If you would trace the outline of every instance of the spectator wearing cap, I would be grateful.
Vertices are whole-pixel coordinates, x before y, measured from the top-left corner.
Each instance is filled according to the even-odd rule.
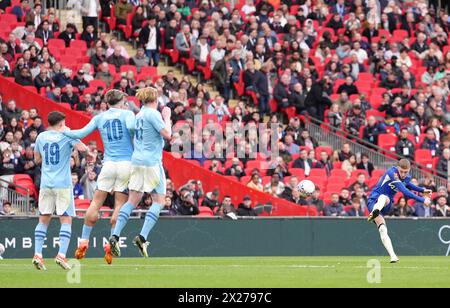
[[[64,40],[66,48],[70,46],[70,43],[71,41],[77,39],[75,38],[76,32],[76,27],[74,24],[68,23],[65,30],[59,34],[58,38]]]
[[[162,40],[161,34],[159,30],[156,26],[156,16],[150,15],[148,18],[148,22],[147,26],[143,28],[139,34],[139,40],[142,46],[145,50],[146,56],[151,60],[154,67],[157,67],[159,62],[159,46],[161,46]]]
[[[150,60],[145,53],[145,52],[144,48],[140,47],[141,48],[138,48],[135,56],[130,59],[130,63],[131,65],[135,65],[138,73],[140,73],[142,68],[142,67],[149,66]]]
[[[359,136],[359,134],[360,128],[366,125],[366,121],[364,113],[362,112],[362,108],[360,103],[354,103],[351,110],[349,110],[347,114],[346,119],[345,127],[348,132],[354,136]]]
[[[71,83],[72,86],[76,88],[81,92],[90,86],[89,85],[87,81],[86,81],[84,77],[85,75],[85,71],[83,70],[79,70],[76,76],[74,76],[73,80]]]
[[[210,53],[210,47],[208,43],[207,42],[207,38],[205,35],[201,35],[197,43],[194,45],[192,53],[193,58],[196,60],[196,64],[199,65],[205,66],[207,61],[208,56]]]
[[[248,195],[247,195],[243,198],[243,202],[239,205],[237,212],[237,215],[240,216],[258,216],[257,214],[252,207],[252,200],[250,196]]]
[[[192,195],[187,188],[181,188],[180,191],[180,198],[175,203],[175,207],[178,215],[188,216],[189,215],[198,215],[199,213],[198,205],[196,203]]]

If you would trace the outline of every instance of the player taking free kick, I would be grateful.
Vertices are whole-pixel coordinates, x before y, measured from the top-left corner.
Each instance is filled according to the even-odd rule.
[[[371,212],[368,219],[369,222],[375,222],[378,228],[382,242],[390,256],[392,264],[400,261],[394,251],[391,240],[388,234],[385,220],[383,216],[388,214],[393,202],[395,195],[400,191],[407,199],[413,199],[419,202],[423,203],[427,206],[431,204],[431,197],[432,191],[415,185],[411,183],[411,177],[409,174],[411,167],[410,162],[406,159],[401,159],[395,167],[392,167],[386,171],[372,191],[368,200],[368,208]],[[411,190],[424,194],[424,197],[412,193]]]

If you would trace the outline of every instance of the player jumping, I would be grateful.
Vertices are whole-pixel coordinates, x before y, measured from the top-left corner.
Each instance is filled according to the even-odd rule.
[[[430,201],[432,191],[415,185],[411,183],[411,177],[409,174],[411,168],[410,163],[407,159],[401,159],[396,166],[389,169],[385,173],[374,188],[368,200],[368,208],[371,212],[368,219],[369,222],[374,221],[378,228],[382,242],[390,256],[392,264],[400,261],[394,251],[390,237],[388,236],[388,232],[385,220],[383,216],[389,213],[395,195],[400,191],[406,198],[413,199],[419,202],[423,203],[427,206],[431,204],[431,199]],[[412,190],[424,194],[424,197],[419,196],[409,191]]]
[[[84,138],[98,128],[104,145],[105,151],[103,166],[97,181],[97,188],[89,208],[85,216],[81,239],[79,246],[75,253],[76,259],[84,259],[89,245],[89,240],[91,232],[99,217],[99,210],[103,205],[109,193],[114,193],[115,203],[115,208],[111,220],[111,236],[115,226],[120,208],[127,200],[127,196],[126,192],[130,176],[131,162],[131,158],[133,151],[133,139],[135,120],[135,116],[133,112],[124,109],[124,93],[118,90],[111,90],[106,93],[105,98],[110,108],[109,110],[94,117],[83,129],[64,132],[67,137],[80,139]],[[105,261],[109,264],[113,263],[109,245],[104,246],[105,254]]]
[[[35,230],[35,254],[32,263],[39,270],[46,270],[43,258],[42,251],[43,246],[47,233],[48,226],[55,211],[60,218],[61,226],[59,235],[60,243],[59,251],[55,261],[60,267],[66,270],[70,269],[66,256],[67,250],[70,242],[72,218],[75,214],[73,191],[71,177],[70,161],[73,148],[75,147],[79,152],[87,152],[88,150],[86,146],[78,140],[71,139],[62,133],[66,130],[65,121],[65,114],[58,112],[51,112],[48,116],[49,127],[47,131],[40,134],[36,140],[35,157],[35,161],[37,165],[42,163],[42,170],[39,200],[39,211],[40,213],[39,222]]]
[[[131,213],[137,206],[141,200],[144,193],[152,193],[152,197],[153,203],[146,215],[144,224],[139,236],[136,236],[133,242],[143,257],[148,257],[147,247],[148,247],[147,237],[159,218],[160,211],[164,205],[166,190],[166,180],[162,162],[162,158],[164,143],[164,139],[171,139],[171,112],[170,108],[164,108],[161,115],[157,109],[157,100],[158,92],[156,88],[150,87],[138,90],[136,96],[144,105],[136,117],[135,134],[134,142],[135,148],[132,158],[132,162],[128,202],[122,207],[118,216],[116,227],[109,241],[111,247],[111,251],[114,256],[120,256],[119,237],[129,218]]]

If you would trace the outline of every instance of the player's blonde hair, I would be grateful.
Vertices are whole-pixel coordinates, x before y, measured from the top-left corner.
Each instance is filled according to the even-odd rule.
[[[156,88],[152,87],[147,87],[145,88],[139,89],[136,94],[136,98],[137,98],[144,104],[156,102],[158,96],[158,92]]]
[[[409,160],[405,159],[401,159],[398,163],[398,167],[399,167],[403,169],[409,169],[411,168],[411,164]]]

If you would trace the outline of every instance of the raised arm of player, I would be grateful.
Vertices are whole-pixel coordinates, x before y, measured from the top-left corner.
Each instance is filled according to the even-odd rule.
[[[130,113],[126,118],[126,126],[129,132],[131,139],[132,140],[133,140],[135,131],[135,117],[134,113],[130,112]]]
[[[171,110],[169,107],[165,107],[162,111],[162,115],[164,122],[165,126],[164,129],[161,130],[160,133],[164,138],[170,140],[172,137],[172,129],[171,114]]]
[[[94,117],[84,128],[77,130],[67,130],[63,132],[64,135],[70,138],[75,139],[82,139],[84,138],[93,132],[97,127],[96,118]]]

